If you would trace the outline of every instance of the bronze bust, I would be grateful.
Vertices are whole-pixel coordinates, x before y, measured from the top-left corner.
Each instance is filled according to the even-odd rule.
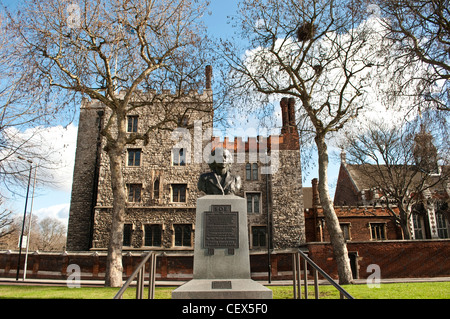
[[[234,194],[240,190],[241,186],[241,181],[240,176],[236,176],[231,174],[230,170],[233,159],[231,154],[227,149],[217,148],[211,152],[209,160],[209,166],[212,171],[201,175],[198,182],[198,189],[209,195],[225,195]]]

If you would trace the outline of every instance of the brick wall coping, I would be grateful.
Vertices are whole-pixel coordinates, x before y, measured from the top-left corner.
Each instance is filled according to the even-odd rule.
[[[410,240],[385,240],[363,241],[347,241],[347,245],[350,244],[380,244],[387,243],[385,244],[392,243],[403,243],[408,244],[419,243],[428,242],[432,243],[441,242],[446,242],[450,243],[450,238],[446,239],[426,239],[416,240],[418,239]],[[332,243],[330,242],[308,242],[304,244],[303,243],[302,247],[306,247],[310,245],[329,245]]]
[[[141,256],[146,254],[146,252],[153,251],[162,253],[166,256],[193,256],[193,250],[153,250],[138,249],[134,250],[129,250],[123,251],[122,256]],[[31,255],[35,254],[44,255],[63,256],[65,255],[78,256],[107,256],[106,248],[105,250],[79,251],[63,251],[55,252],[35,251],[27,253]],[[291,249],[279,249],[271,250],[271,254],[287,254],[295,252],[298,249],[293,248]],[[256,251],[250,251],[250,255],[263,255],[267,254],[267,250],[260,250]],[[17,250],[0,250],[0,254],[17,254],[20,252]],[[23,251],[21,255],[25,255]]]

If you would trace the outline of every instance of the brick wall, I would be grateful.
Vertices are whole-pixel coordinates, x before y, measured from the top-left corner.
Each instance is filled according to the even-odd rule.
[[[69,275],[67,271],[68,266],[72,264],[78,265],[80,268],[82,280],[103,280],[105,275],[106,263],[106,252],[60,253],[37,253],[35,252],[28,255],[27,274],[27,279],[56,279],[65,280]],[[157,280],[181,280],[185,281],[193,278],[193,256],[192,252],[187,251],[174,254],[171,252],[158,255],[156,272]],[[290,279],[291,263],[292,258],[290,252],[280,252],[271,254],[272,276],[274,280],[283,279]],[[18,252],[0,252],[0,278],[15,278],[17,269]],[[263,279],[267,278],[268,264],[267,254],[258,253],[250,255],[252,279]],[[124,254],[122,259],[124,272],[124,279],[131,275],[146,254],[129,252]],[[22,255],[20,269],[20,278],[24,277],[23,276],[24,259]],[[149,269],[149,265],[146,265],[146,269]]]
[[[381,278],[410,278],[450,276],[450,240],[417,240],[413,241],[352,242],[347,244],[349,253],[357,256],[358,278],[363,279],[368,277],[373,272],[367,272],[367,267],[372,264],[379,265],[381,272]],[[75,264],[81,267],[81,279],[103,280],[105,272],[106,252],[86,252],[84,253],[33,253],[29,255],[27,278],[67,279],[67,265]],[[170,252],[159,255],[157,259],[157,280],[192,280],[193,268],[193,254],[187,251],[176,253]],[[330,243],[309,243],[304,246],[309,250],[309,256],[326,272],[337,280],[337,271]],[[271,274],[273,280],[292,280],[292,252],[287,251],[276,251],[271,254]],[[250,254],[252,278],[256,280],[267,280],[268,262],[267,254],[260,252]],[[14,278],[16,274],[18,252],[0,252],[0,277]],[[130,275],[141,260],[144,254],[135,252],[128,252],[123,255],[124,278]],[[22,277],[24,258],[22,258],[20,277]]]
[[[367,267],[371,264],[375,264],[379,266],[381,271],[381,278],[407,278],[430,277],[450,276],[450,240],[445,240],[386,241],[362,242],[348,242],[347,246],[349,253],[357,253],[358,273],[358,278],[366,278],[372,273],[367,271]],[[309,251],[310,256],[322,269],[333,277],[337,279],[337,271],[330,243],[310,243],[306,245]]]

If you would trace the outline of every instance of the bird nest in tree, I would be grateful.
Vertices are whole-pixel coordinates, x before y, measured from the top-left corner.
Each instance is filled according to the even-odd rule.
[[[305,22],[299,27],[297,31],[297,35],[298,41],[304,41],[311,40],[313,37],[315,33],[315,25],[310,22]]]

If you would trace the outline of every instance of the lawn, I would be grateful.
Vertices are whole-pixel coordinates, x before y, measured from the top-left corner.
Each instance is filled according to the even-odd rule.
[[[348,285],[343,287],[355,298],[358,299],[450,299],[450,282],[427,282],[423,283],[397,283],[381,284],[380,288],[370,288],[366,285]],[[29,298],[38,299],[112,299],[117,292],[119,288],[99,288],[89,287],[75,288],[59,287],[37,286],[22,286],[2,285],[0,288],[0,299],[25,299]],[[270,286],[269,288],[273,290],[274,299],[292,299],[293,295],[292,286]],[[338,299],[339,295],[335,288],[331,286],[325,285],[319,288],[321,299]],[[156,287],[155,299],[170,299],[172,291],[175,287]],[[132,287],[125,292],[124,299],[131,299],[135,297],[135,289]],[[309,290],[309,297],[314,299],[314,288],[310,285]]]

